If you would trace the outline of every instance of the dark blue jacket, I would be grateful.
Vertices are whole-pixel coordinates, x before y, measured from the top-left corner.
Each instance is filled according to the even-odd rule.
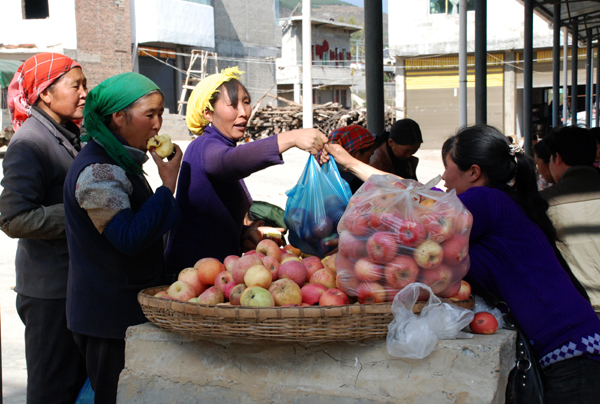
[[[137,294],[142,289],[159,285],[163,282],[163,235],[180,218],[180,212],[170,191],[165,187],[159,187],[154,195],[144,176],[126,175],[134,188],[130,200],[131,208],[118,213],[107,225],[103,234],[99,233],[85,210],[80,207],[75,196],[75,187],[81,171],[92,163],[117,165],[97,142],[91,141],[81,151],[70,168],[65,181],[64,198],[67,236],[70,255],[70,262],[67,295],[67,320],[69,329],[77,333],[96,337],[123,339],[127,328],[147,321],[137,300]]]

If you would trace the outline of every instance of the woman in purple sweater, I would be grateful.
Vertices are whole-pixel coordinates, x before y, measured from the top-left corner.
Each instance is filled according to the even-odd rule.
[[[283,163],[282,153],[294,146],[316,155],[327,140],[326,136],[316,129],[295,130],[236,146],[244,134],[251,114],[251,105],[249,93],[239,80],[241,72],[235,67],[207,77],[196,86],[189,99],[186,119],[189,129],[199,136],[188,147],[185,153],[177,186],[176,200],[182,211],[183,217],[177,226],[171,230],[165,254],[166,264],[171,275],[175,276],[184,268],[193,266],[199,259],[208,257],[217,258],[222,262],[227,255],[240,255],[244,237],[262,238],[261,234],[251,234],[255,229],[247,229],[243,224],[244,217],[251,205],[252,200],[243,179],[256,172],[273,165]]]
[[[442,155],[446,169],[442,177],[448,190],[454,189],[463,203],[473,215],[473,225],[470,236],[470,250],[471,266],[466,279],[475,286],[493,293],[497,298],[506,303],[531,343],[543,369],[544,385],[547,403],[596,403],[600,394],[600,385],[596,382],[600,377],[600,321],[589,303],[576,287],[555,253],[555,231],[546,213],[548,205],[538,195],[534,165],[530,158],[511,147],[505,137],[492,126],[478,125],[461,129],[444,143]],[[384,174],[353,159],[335,145],[326,145],[325,150],[336,158],[336,162],[365,181],[371,174]]]

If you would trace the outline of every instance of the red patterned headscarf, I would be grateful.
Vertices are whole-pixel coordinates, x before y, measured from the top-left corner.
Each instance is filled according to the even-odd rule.
[[[28,59],[19,67],[12,80],[8,88],[8,106],[14,130],[16,131],[31,114],[31,108],[37,101],[41,93],[59,78],[73,68],[77,67],[81,67],[78,63],[64,55],[56,53],[40,53]]]
[[[333,144],[339,144],[349,153],[370,147],[375,143],[375,137],[367,129],[359,125],[351,125],[336,129],[329,134],[329,141]]]

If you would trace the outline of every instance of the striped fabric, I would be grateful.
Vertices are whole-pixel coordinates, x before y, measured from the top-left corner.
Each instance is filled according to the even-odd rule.
[[[19,67],[8,88],[8,106],[14,130],[16,131],[31,114],[31,106],[37,102],[39,95],[55,81],[74,67],[81,67],[78,63],[64,55],[56,53],[40,53],[28,59]]]

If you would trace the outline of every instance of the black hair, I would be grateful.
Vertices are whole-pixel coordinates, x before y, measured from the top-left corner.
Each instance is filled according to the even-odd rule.
[[[240,93],[240,87],[242,91],[243,89],[242,96],[245,92],[245,96],[247,96],[249,102],[251,102],[251,98],[249,93],[245,86],[237,79],[232,79],[228,81],[221,84],[216,90],[219,90],[224,87],[226,90],[233,107],[237,109]],[[222,94],[221,91],[215,91],[212,96],[209,102],[213,108],[216,102],[220,99]]]
[[[384,131],[378,136],[376,136],[375,145],[375,149],[382,145],[380,144],[387,143],[387,139],[392,139],[396,144],[403,145],[412,145],[416,143],[423,143],[422,134],[419,125],[414,120],[407,118],[396,121],[391,127],[390,131]]]
[[[548,203],[539,194],[537,186],[537,177],[533,160],[521,151],[516,151],[512,154],[508,139],[496,128],[486,125],[475,125],[467,127],[460,128],[455,135],[446,140],[442,148],[442,158],[450,157],[460,170],[466,171],[473,165],[478,165],[487,180],[486,186],[497,187],[507,193],[524,211],[531,220],[539,226],[553,247],[557,239],[554,227],[546,212],[548,208]]]
[[[543,138],[542,140],[541,138],[533,147],[533,152],[535,156],[536,157],[542,160],[545,164],[549,164],[551,155],[546,145],[546,143]]]
[[[600,144],[600,127],[595,127],[590,129],[589,128],[590,134],[591,132],[595,139],[597,144]]]
[[[595,160],[597,147],[596,141],[593,134],[587,129],[575,126],[566,126],[551,131],[544,139],[550,155],[555,157],[558,152],[564,163],[569,166],[592,166]]]

